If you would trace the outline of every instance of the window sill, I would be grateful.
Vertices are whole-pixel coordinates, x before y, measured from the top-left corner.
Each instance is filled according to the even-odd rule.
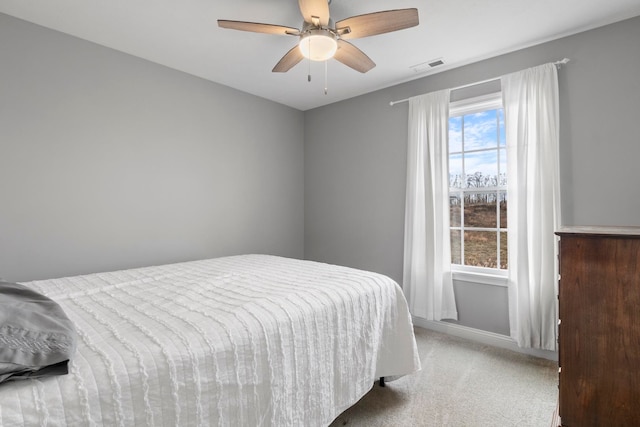
[[[480,284],[504,287],[508,287],[508,280],[507,276],[495,274],[482,273],[461,271],[456,271],[452,271],[452,276],[453,280],[457,281],[461,281]]]

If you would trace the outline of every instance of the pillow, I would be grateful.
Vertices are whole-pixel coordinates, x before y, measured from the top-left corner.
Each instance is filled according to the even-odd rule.
[[[0,383],[8,381],[68,374],[68,363],[76,348],[76,334],[72,323],[58,303],[22,284],[0,281]]]

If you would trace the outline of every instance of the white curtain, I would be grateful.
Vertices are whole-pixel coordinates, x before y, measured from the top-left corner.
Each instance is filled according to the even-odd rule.
[[[560,217],[558,88],[557,70],[554,64],[546,64],[501,77],[504,109],[508,164],[508,214],[509,312],[511,336],[522,347],[556,350],[557,302],[556,280],[557,276],[557,242],[554,233],[558,226]]]
[[[449,89],[415,97],[409,100],[408,156],[406,197],[403,287],[412,315],[429,320],[458,319],[451,276],[450,255],[448,189],[448,148],[447,144],[450,92]]]

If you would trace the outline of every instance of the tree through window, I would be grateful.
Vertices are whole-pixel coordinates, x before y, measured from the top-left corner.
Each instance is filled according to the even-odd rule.
[[[451,238],[451,263],[459,265],[507,270],[507,170],[504,116],[499,97],[494,96],[492,102],[467,103],[463,108],[456,109],[452,104],[449,122],[449,194]]]

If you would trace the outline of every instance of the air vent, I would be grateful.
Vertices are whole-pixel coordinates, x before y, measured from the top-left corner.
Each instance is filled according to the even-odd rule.
[[[445,64],[442,58],[438,58],[426,62],[414,65],[410,67],[415,73],[420,73]]]

